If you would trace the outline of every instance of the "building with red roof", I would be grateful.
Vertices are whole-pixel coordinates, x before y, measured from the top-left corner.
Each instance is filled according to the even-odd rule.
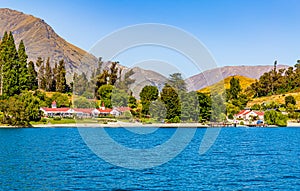
[[[246,110],[242,110],[237,114],[234,116],[238,119],[242,119],[247,121],[249,120],[253,120],[251,119],[256,118],[260,120],[264,120],[264,112],[262,111]]]

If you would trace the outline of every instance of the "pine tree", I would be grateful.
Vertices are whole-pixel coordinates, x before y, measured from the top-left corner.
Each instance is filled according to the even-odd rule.
[[[19,86],[20,90],[28,90],[28,77],[27,60],[28,57],[25,50],[25,46],[23,42],[23,40],[22,39],[19,45],[18,51],[19,63],[19,70],[17,74],[19,79]]]
[[[44,63],[43,61],[39,68],[38,77],[39,81],[38,79],[39,86],[38,84],[39,88],[40,89],[46,90],[44,89],[46,89],[46,85],[45,72],[45,68]]]
[[[4,50],[6,42],[8,38],[8,35],[6,31],[5,32],[2,39],[0,46],[0,95],[4,94],[3,93],[3,75],[4,59]]]
[[[115,85],[116,82],[118,78],[118,70],[117,66],[118,62],[112,62],[112,64],[110,68],[109,83],[111,85]]]
[[[38,88],[38,84],[37,73],[35,69],[34,63],[31,60],[28,64],[28,75],[27,86],[29,90],[36,90]]]
[[[50,59],[49,56],[46,62],[45,71],[45,90],[47,91],[51,91],[52,89],[52,80],[53,76],[51,67],[50,66]]]
[[[57,78],[58,74],[57,76],[58,70],[57,62],[55,62],[55,63],[52,74],[52,86],[51,91],[55,91],[54,92],[56,91]]]
[[[2,92],[4,97],[7,97],[12,96],[16,94],[19,94],[20,90],[19,88],[18,71],[19,68],[18,55],[15,45],[14,39],[12,33],[10,32],[8,36],[9,37],[4,37],[2,43],[1,57],[2,63]]]
[[[56,85],[56,91],[63,93],[67,92],[66,91],[67,86],[66,81],[66,71],[65,67],[64,60],[60,60],[59,63],[57,74]]]

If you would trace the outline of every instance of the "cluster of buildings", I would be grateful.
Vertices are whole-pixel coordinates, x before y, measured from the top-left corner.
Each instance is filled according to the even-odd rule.
[[[125,111],[129,111],[132,109],[129,107],[116,107],[112,109],[108,108],[104,108],[106,107],[104,105],[98,109],[94,108],[57,108],[56,106],[56,102],[54,101],[51,108],[43,107],[40,109],[44,114],[45,117],[74,117],[74,116],[82,118],[89,118],[101,116],[118,116],[122,115]]]

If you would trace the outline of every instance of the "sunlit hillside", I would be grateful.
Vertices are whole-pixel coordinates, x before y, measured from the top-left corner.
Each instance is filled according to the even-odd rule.
[[[230,86],[230,81],[233,77],[233,76],[232,76],[225,78],[226,79],[220,81],[215,84],[204,88],[197,91],[204,93],[216,92],[223,92],[223,90],[228,89]],[[251,85],[251,84],[255,82],[255,79],[242,76],[234,76],[235,77],[233,78],[239,79],[241,87],[244,90]]]

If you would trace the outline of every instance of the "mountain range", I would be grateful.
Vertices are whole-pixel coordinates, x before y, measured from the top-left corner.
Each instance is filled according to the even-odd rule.
[[[17,11],[5,8],[0,8],[0,38],[4,33],[4,31],[12,31],[17,45],[22,39],[26,47],[26,51],[28,55],[28,59],[35,62],[39,56],[45,59],[50,56],[52,66],[61,59],[65,60],[67,72],[67,79],[71,79],[72,74],[75,72],[79,73],[84,72],[91,73],[97,64],[98,59],[93,55],[73,45],[62,38],[42,19]],[[218,81],[211,80],[209,85],[206,80],[207,78],[214,79],[221,79],[215,77],[220,74],[222,79],[230,76],[239,75],[257,79],[265,72],[271,70],[274,66],[224,66],[226,67],[217,68],[210,70],[204,71],[201,73],[188,78],[186,80],[189,90],[199,90]],[[137,67],[133,69],[135,73],[132,77],[136,80],[135,84],[130,87],[134,90],[136,96],[143,86],[148,85],[153,85],[158,86],[160,90],[168,78],[156,72]],[[122,68],[123,74],[130,69],[119,64],[118,67]],[[105,62],[104,67],[107,68],[110,62]],[[285,68],[288,66],[279,66],[276,68]]]

